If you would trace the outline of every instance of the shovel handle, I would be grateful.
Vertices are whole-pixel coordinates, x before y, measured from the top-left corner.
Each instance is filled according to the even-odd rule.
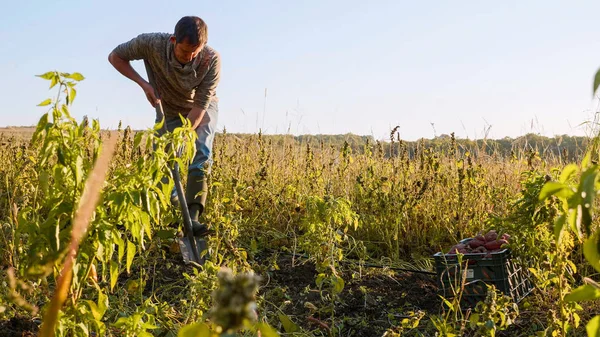
[[[183,217],[186,235],[188,237],[192,250],[194,262],[199,263],[201,262],[198,248],[194,237],[192,224],[190,215],[182,185],[180,175],[178,162],[175,162],[174,166],[171,170],[180,204]],[[162,108],[162,104],[160,101],[155,105],[157,120],[162,120],[163,124],[161,130],[165,134],[168,130],[166,124],[164,112]],[[154,89],[155,94],[157,98],[160,98],[157,88],[154,83],[153,73],[147,61],[144,59],[144,63],[149,82]]]

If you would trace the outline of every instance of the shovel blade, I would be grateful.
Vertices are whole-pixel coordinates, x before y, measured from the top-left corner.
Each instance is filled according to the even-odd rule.
[[[194,237],[195,242],[199,252],[200,257],[200,261],[195,260],[191,244],[188,237],[178,238],[179,247],[183,257],[184,263],[188,264],[192,262],[196,263],[200,265],[203,265],[205,261],[209,258],[208,252],[208,248],[206,240],[202,238],[198,237]]]

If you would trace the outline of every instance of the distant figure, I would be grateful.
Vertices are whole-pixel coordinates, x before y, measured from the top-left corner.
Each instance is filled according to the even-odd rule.
[[[153,108],[158,102],[153,87],[132,68],[130,61],[142,59],[150,66],[165,114],[165,122],[168,130],[172,131],[182,125],[179,115],[187,117],[197,134],[196,153],[189,170],[185,195],[191,217],[195,236],[202,236],[208,232],[207,226],[199,223],[199,216],[204,212],[208,190],[206,178],[210,171],[212,148],[218,116],[218,102],[216,90],[220,77],[221,57],[215,50],[207,45],[208,35],[207,26],[203,20],[195,16],[185,16],[177,22],[174,33],[152,33],[142,34],[133,39],[118,46],[111,52],[108,58],[110,63],[122,74],[136,83],[141,87]],[[175,190],[171,196],[172,203],[178,202]]]

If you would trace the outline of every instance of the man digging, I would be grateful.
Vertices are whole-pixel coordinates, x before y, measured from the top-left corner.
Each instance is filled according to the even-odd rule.
[[[159,94],[165,116],[165,126],[171,132],[182,125],[180,114],[186,117],[190,122],[197,135],[195,156],[189,168],[185,195],[191,219],[194,236],[204,236],[209,233],[208,227],[198,221],[205,208],[208,191],[206,177],[210,172],[212,148],[218,115],[218,100],[216,96],[216,89],[219,82],[221,61],[219,54],[206,44],[208,36],[206,23],[197,16],[185,16],[176,23],[174,34],[162,33],[150,33],[142,34],[131,40],[117,46],[109,55],[109,62],[123,75],[138,84],[144,92],[152,107],[159,103],[153,87],[133,69],[130,60],[144,60],[152,71],[154,84]],[[171,198],[172,202],[177,203],[177,195],[174,190]]]

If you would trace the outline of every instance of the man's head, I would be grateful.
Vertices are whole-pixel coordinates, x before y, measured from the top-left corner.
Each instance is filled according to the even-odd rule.
[[[184,64],[189,62],[195,58],[206,44],[208,36],[207,27],[204,21],[198,17],[194,16],[185,16],[179,20],[175,27],[175,31],[173,36],[171,36],[171,42],[174,46],[174,50],[175,56],[180,63]]]

